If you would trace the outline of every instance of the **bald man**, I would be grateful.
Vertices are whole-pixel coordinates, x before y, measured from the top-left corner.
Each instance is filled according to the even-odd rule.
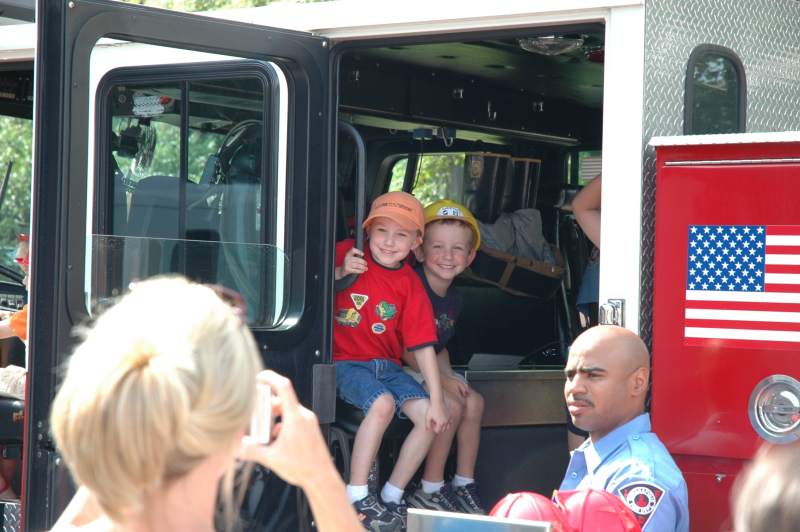
[[[578,337],[571,347],[566,368],[565,397],[571,418],[575,425],[589,433],[589,438],[572,453],[570,463],[560,489],[567,490],[592,488],[605,490],[619,496],[636,516],[644,532],[689,532],[689,523],[687,487],[681,473],[665,447],[651,430],[650,417],[645,411],[645,399],[649,385],[650,359],[647,349],[639,337],[627,329],[604,325],[590,328]]]

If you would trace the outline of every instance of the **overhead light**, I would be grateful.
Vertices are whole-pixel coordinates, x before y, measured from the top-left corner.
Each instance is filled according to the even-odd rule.
[[[564,54],[579,48],[585,43],[583,37],[568,37],[557,35],[548,35],[542,36],[523,38],[518,39],[519,46],[526,51],[543,55],[552,56]]]

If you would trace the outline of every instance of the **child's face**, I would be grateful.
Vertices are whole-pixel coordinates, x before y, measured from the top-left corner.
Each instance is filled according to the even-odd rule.
[[[370,251],[374,260],[381,265],[388,268],[395,268],[406,258],[410,251],[418,246],[418,231],[414,229],[408,229],[389,218],[379,217],[370,224],[368,230],[368,242]]]
[[[439,223],[435,222],[427,225],[421,252],[417,252],[418,259],[420,259],[427,274],[449,282],[466,269],[475,257],[475,252],[472,248],[472,232],[466,225],[459,223]]]

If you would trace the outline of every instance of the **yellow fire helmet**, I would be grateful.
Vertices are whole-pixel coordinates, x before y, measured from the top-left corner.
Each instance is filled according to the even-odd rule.
[[[426,226],[433,221],[442,220],[455,220],[460,221],[468,225],[473,234],[473,249],[477,250],[480,245],[480,234],[477,220],[473,215],[466,207],[459,203],[451,200],[443,199],[430,204],[424,210],[424,218]]]

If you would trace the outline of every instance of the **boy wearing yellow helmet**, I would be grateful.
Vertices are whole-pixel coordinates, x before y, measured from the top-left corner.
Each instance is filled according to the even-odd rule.
[[[431,300],[437,331],[436,350],[442,385],[451,420],[450,428],[437,435],[427,456],[421,487],[414,492],[408,500],[410,506],[426,509],[484,514],[485,511],[478,495],[474,475],[479,445],[481,420],[484,402],[482,396],[468,385],[461,375],[454,372],[450,364],[447,342],[453,337],[455,323],[462,305],[462,297],[452,285],[453,280],[471,264],[480,245],[480,236],[477,221],[465,206],[450,200],[438,200],[425,208],[425,232],[422,246],[414,251],[419,263],[415,268]],[[450,484],[444,483],[444,469],[453,439],[457,439],[457,463],[455,476]],[[421,380],[415,357],[406,355],[404,359],[409,365],[408,372]]]

